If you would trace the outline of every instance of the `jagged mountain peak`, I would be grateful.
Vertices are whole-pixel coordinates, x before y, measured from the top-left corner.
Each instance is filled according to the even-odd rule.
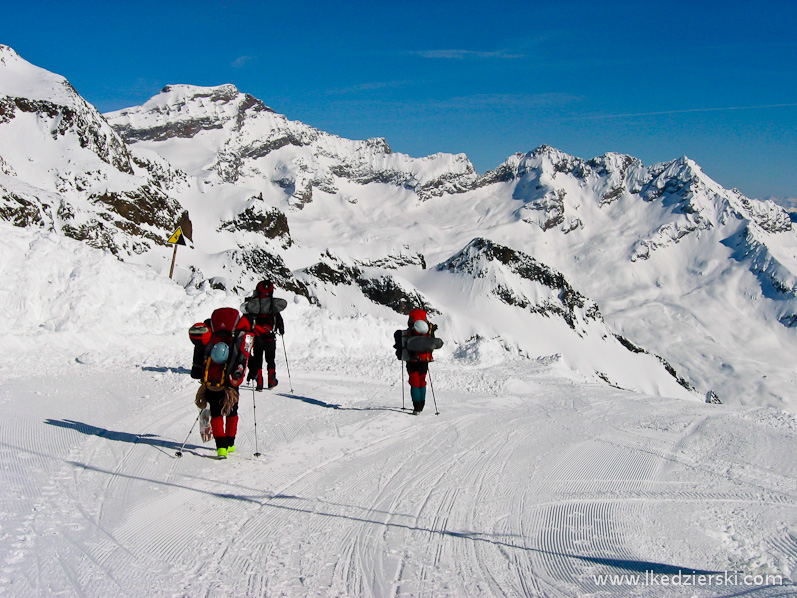
[[[217,86],[200,86],[184,84],[167,84],[161,91],[159,95],[154,97],[180,97],[184,98],[193,97],[207,97],[213,100],[231,100],[237,97],[240,93],[237,87],[232,84],[224,84]]]
[[[720,187],[716,182],[709,178],[695,161],[684,155],[676,159],[652,165],[649,169],[654,176],[661,177],[667,179],[676,179],[686,183],[699,182],[712,187]]]
[[[169,84],[164,87],[161,92],[151,98],[141,106],[125,109],[117,112],[124,114],[151,111],[158,111],[168,113],[185,111],[204,112],[208,114],[217,114],[220,118],[248,110],[274,112],[261,101],[246,93],[241,93],[235,85],[229,84],[208,87],[183,84]]]
[[[145,253],[158,244],[165,244],[162,235],[172,227],[183,210],[160,186],[174,184],[164,180],[163,173],[176,177],[175,173],[157,157],[152,160],[134,156],[116,132],[93,106],[84,100],[65,78],[30,64],[5,45],[0,52],[0,148],[0,217],[21,226],[40,226],[108,250],[120,256]]]
[[[553,314],[563,318],[571,328],[575,329],[579,321],[603,321],[598,306],[575,290],[560,272],[556,271],[525,253],[484,238],[476,238],[460,251],[436,267],[437,271],[465,274],[476,280],[488,279],[489,292],[497,297],[504,303],[546,315]],[[523,281],[532,284],[533,293],[529,288],[523,289],[519,283]]]
[[[260,113],[267,113],[277,120],[287,120],[284,116],[278,115],[261,101],[248,94],[242,93],[232,84],[209,87],[179,84],[172,84],[164,87],[159,94],[155,95],[142,105],[108,113],[105,116],[129,144],[141,141],[162,141],[175,138],[192,138],[204,131],[228,129],[241,129],[245,123]]]
[[[586,162],[586,166],[594,171],[598,174],[615,174],[624,179],[629,171],[644,168],[644,166],[640,160],[630,155],[614,152],[608,152],[602,155],[592,158]]]
[[[6,139],[0,146],[6,165],[19,174],[32,168],[27,162],[35,162],[34,170],[42,167],[43,155],[26,155],[26,151],[35,149],[35,140],[41,138],[59,145],[82,148],[94,154],[97,158],[123,173],[132,174],[133,170],[131,155],[119,136],[92,105],[85,101],[65,78],[27,62],[8,46],[3,46],[0,64],[0,125],[7,124],[11,127],[8,131],[20,128],[15,134],[25,134],[27,141],[22,152],[13,138]],[[18,117],[33,114],[39,126],[28,128]],[[77,138],[77,143],[72,146],[68,138],[71,134]],[[38,176],[32,173],[30,182],[36,185]],[[53,157],[53,152],[48,152],[47,158]]]
[[[624,171],[630,164],[639,161],[629,156],[618,154],[608,154],[586,161],[550,146],[544,144],[529,152],[513,154],[494,170],[489,171],[484,175],[482,184],[489,184],[495,182],[506,182],[515,179],[521,179],[531,174],[535,179],[542,175],[553,177],[560,173],[572,174],[579,178],[585,178],[595,170],[605,173],[611,170],[619,170]]]
[[[340,181],[364,185],[377,182],[414,190],[424,199],[461,188],[460,178],[476,179],[475,169],[464,154],[435,154],[420,159],[393,152],[385,139],[376,137],[362,141],[345,139],[276,113],[253,96],[239,92],[234,86],[204,87],[171,85],[141,106],[105,114],[108,120],[129,144],[142,144],[166,156],[182,169],[204,178],[210,183],[246,183],[258,188],[264,185],[280,189],[289,205],[299,209],[311,201],[317,193],[340,194]],[[182,140],[200,137],[210,152],[199,156],[182,151]],[[347,201],[356,202],[356,197],[347,196]]]

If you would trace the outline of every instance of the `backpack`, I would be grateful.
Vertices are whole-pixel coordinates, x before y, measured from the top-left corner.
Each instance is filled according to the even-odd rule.
[[[408,328],[412,327],[416,321],[421,320],[428,322],[428,315],[426,311],[422,309],[415,309],[410,311],[408,318]]]
[[[406,346],[408,331],[399,329],[394,332],[394,343],[393,347],[395,351],[396,359],[403,361],[409,361],[409,354],[406,348]]]
[[[191,374],[193,378],[201,380],[202,385],[215,389],[220,389],[226,386],[236,388],[243,382],[243,376],[254,341],[254,335],[248,331],[249,324],[235,308],[219,308],[213,312],[210,319],[203,323],[195,324],[189,331],[189,335],[195,346],[194,357]]]
[[[408,319],[408,328],[403,330],[395,330],[394,335],[394,348],[397,359],[404,361],[433,361],[432,351],[443,347],[443,340],[435,337],[434,332],[438,326],[429,323],[429,332],[425,335],[417,335],[412,329],[415,321],[422,320],[428,323],[428,316],[426,310],[416,309],[410,312]]]

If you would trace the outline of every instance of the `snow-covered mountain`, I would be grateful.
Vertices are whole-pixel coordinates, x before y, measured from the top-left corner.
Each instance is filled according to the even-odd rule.
[[[457,190],[459,185],[478,178],[472,165],[465,155],[440,154],[421,159],[393,153],[385,140],[378,138],[361,141],[352,141],[328,134],[280,115],[249,94],[240,93],[233,85],[205,88],[186,85],[170,85],[142,106],[105,115],[127,142],[138,146],[155,148],[173,163],[210,184],[222,182],[251,185],[270,191],[275,186],[290,195],[290,205],[300,208],[313,199],[314,189],[329,194],[341,194],[339,183],[384,183],[413,191],[422,199]]]
[[[167,273],[171,254],[163,243],[179,223],[193,242],[179,251],[175,279],[188,288],[216,287],[242,295],[262,276],[270,276],[296,301],[362,326],[367,321],[401,325],[408,306],[422,303],[432,310],[448,343],[444,356],[482,365],[502,360],[553,361],[585,378],[654,394],[694,397],[713,389],[725,400],[793,408],[794,365],[784,356],[797,350],[797,234],[787,213],[772,202],[755,201],[717,185],[687,158],[647,167],[628,155],[610,154],[585,161],[546,146],[512,156],[495,170],[479,176],[465,155],[438,154],[420,159],[392,152],[385,140],[348,141],[286,118],[231,85],[210,88],[173,84],[143,105],[100,116],[61,78],[28,64],[7,47],[0,49],[0,216],[20,226],[43,226],[114,252],[119,258]],[[354,330],[344,343],[321,336],[313,346],[316,352],[370,350],[369,332]]]
[[[9,47],[0,45],[0,194],[0,213],[4,219],[21,226],[41,226],[121,255],[142,254],[163,243],[163,235],[184,215],[179,203],[169,195],[170,186],[181,184],[181,175],[173,171],[166,161],[156,155],[144,156],[140,151],[135,157],[126,144],[94,107],[87,103],[64,78],[30,64]]]

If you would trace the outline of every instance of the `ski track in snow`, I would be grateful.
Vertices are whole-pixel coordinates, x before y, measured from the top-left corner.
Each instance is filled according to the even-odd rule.
[[[458,375],[437,365],[439,417],[431,399],[419,417],[402,414],[398,387],[378,380],[350,382],[344,374],[295,372],[293,393],[284,382],[271,393],[241,392],[238,452],[226,461],[213,460],[212,443],[202,444],[194,426],[180,460],[174,456],[194,420],[193,382],[177,370],[104,371],[99,367],[74,365],[36,381],[9,378],[0,389],[0,455],[4,468],[0,594],[7,596],[366,596],[370,597],[593,596],[727,596],[727,588],[604,587],[597,584],[595,575],[677,571],[679,567],[705,572],[741,569],[792,574],[797,568],[797,498],[794,469],[775,468],[771,459],[755,466],[754,456],[793,448],[797,433],[790,419],[772,412],[645,397],[605,387],[556,379],[486,370],[475,392],[448,389]],[[735,588],[746,596],[785,596],[794,588],[773,587]],[[258,459],[254,455],[253,398],[256,403]]]

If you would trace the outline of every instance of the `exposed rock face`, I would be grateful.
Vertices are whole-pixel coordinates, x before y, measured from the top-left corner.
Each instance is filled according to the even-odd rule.
[[[19,227],[42,226],[53,221],[52,207],[43,205],[34,197],[28,198],[23,194],[6,189],[0,185],[0,218]],[[63,213],[66,217],[70,213],[65,208]]]
[[[304,278],[311,287],[319,288],[319,283],[329,286],[347,286],[356,288],[373,303],[387,307],[399,314],[407,316],[412,309],[422,308],[433,314],[440,313],[415,290],[404,285],[390,274],[376,270],[373,266],[349,265],[327,252],[318,263],[303,270]],[[325,301],[319,297],[320,293],[316,291],[314,295],[317,302],[323,305]],[[393,258],[385,258],[386,262],[391,262],[398,267]]]
[[[0,97],[0,125],[8,123],[20,114],[30,113],[35,115],[48,128],[53,139],[57,139],[71,133],[77,137],[80,146],[96,154],[100,159],[122,172],[132,174],[131,156],[126,146],[100,115],[74,92],[76,106],[60,105],[49,101],[15,97]]]
[[[437,266],[437,270],[469,275],[475,278],[489,278],[491,293],[507,304],[545,315],[562,317],[571,328],[575,329],[579,321],[603,321],[597,304],[588,300],[571,286],[561,273],[557,272],[524,253],[482,238],[476,238],[455,255]],[[523,280],[536,283],[548,290],[533,299],[519,291],[518,287],[506,279],[506,272],[513,274]],[[496,265],[504,266],[504,272],[496,271]]]
[[[152,112],[157,115],[157,122],[139,126],[120,117],[114,126],[126,143],[134,143],[140,141],[161,141],[173,138],[194,138],[199,132],[221,129],[229,122],[240,128],[245,120],[248,113],[274,112],[259,100],[248,94],[240,94],[236,87],[228,84],[217,87],[206,88],[178,85],[167,85],[160,93],[174,99],[170,102],[151,107]],[[138,108],[119,111],[120,116],[138,113]],[[200,103],[205,109],[197,112],[192,108]],[[191,89],[190,94],[185,93],[186,89]]]
[[[421,269],[427,269],[426,261],[423,255],[419,254],[412,255],[403,253],[399,255],[391,255],[378,259],[358,263],[364,267],[379,268],[393,270],[408,266],[418,267]]]
[[[230,261],[248,273],[252,274],[257,280],[264,279],[271,279],[276,286],[302,296],[315,303],[315,299],[305,284],[296,278],[280,256],[276,255],[261,247],[251,246],[233,250],[229,255]],[[236,286],[235,289],[239,292],[244,292],[252,289],[243,289]]]
[[[237,215],[234,219],[224,222],[219,226],[219,230],[240,231],[247,231],[257,233],[268,239],[281,241],[282,249],[287,249],[292,243],[287,217],[283,212],[276,208],[264,209],[258,205],[262,200],[262,195],[256,202]]]
[[[659,355],[653,354],[646,350],[636,345],[626,338],[615,333],[615,338],[630,351],[635,353],[652,354],[660,361],[670,375],[677,380],[679,384],[688,390],[692,391],[696,390],[690,382],[684,378],[678,375],[675,369],[672,365]]]

